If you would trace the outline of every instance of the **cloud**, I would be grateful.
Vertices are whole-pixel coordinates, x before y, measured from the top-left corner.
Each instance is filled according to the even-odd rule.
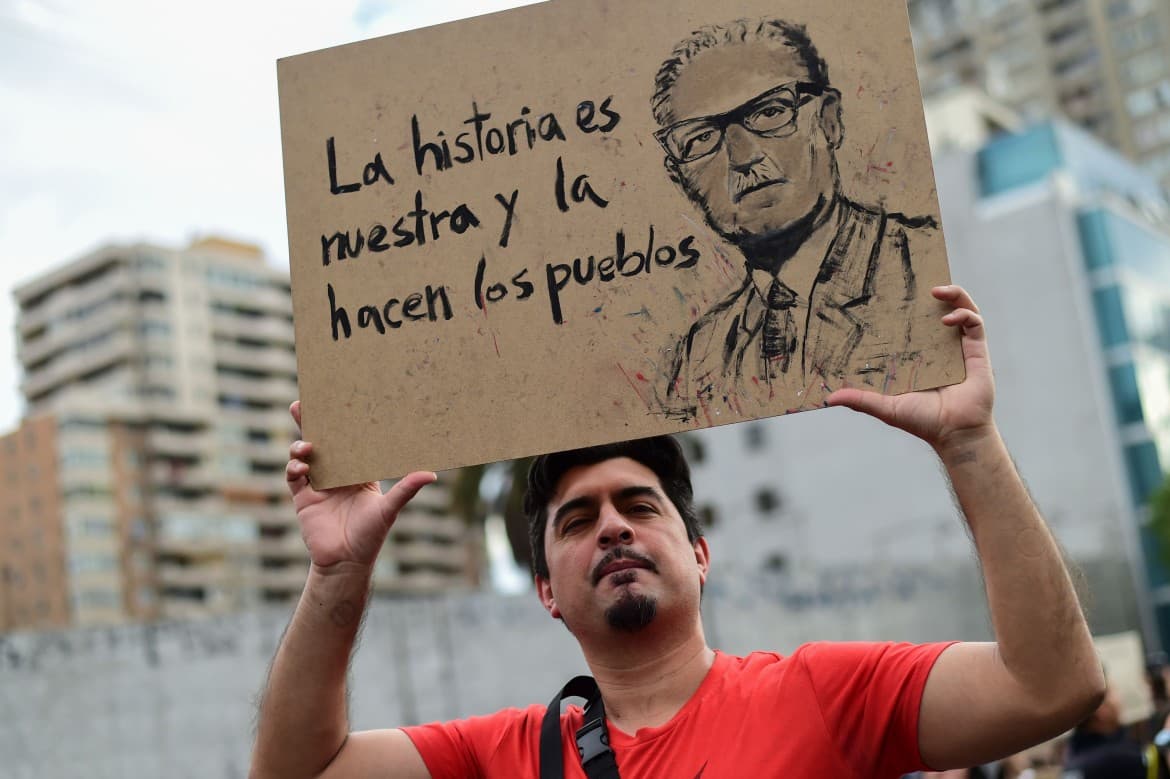
[[[6,107],[0,129],[0,278],[7,289],[105,244],[143,240],[179,246],[197,234],[217,233],[259,242],[275,265],[287,266],[287,255],[275,62],[282,57],[518,5],[506,0],[430,3],[359,0],[204,0],[200,3],[170,4],[147,0],[0,0],[0,104]],[[0,305],[0,431],[13,427],[19,416],[13,304],[10,291]]]

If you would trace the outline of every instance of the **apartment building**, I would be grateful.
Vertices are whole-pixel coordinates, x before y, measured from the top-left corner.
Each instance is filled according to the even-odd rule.
[[[57,445],[53,488],[62,499],[59,521],[46,514],[34,522],[63,521],[63,561],[72,622],[105,622],[123,618],[177,617],[237,610],[263,601],[286,601],[299,595],[308,562],[284,483],[283,470],[296,431],[286,409],[298,392],[288,273],[270,267],[255,246],[210,237],[179,249],[140,244],[100,249],[17,288],[19,353],[28,415],[55,429]],[[463,523],[446,517],[444,490],[438,487],[401,521],[379,567],[375,591],[386,593],[429,591],[472,586],[478,581],[479,544]],[[80,571],[103,571],[105,587],[81,588]]]
[[[923,95],[933,99],[960,85],[976,86],[1031,120],[1063,115],[1142,165],[1165,185],[1170,184],[1170,4],[1164,0],[910,0],[909,9]]]

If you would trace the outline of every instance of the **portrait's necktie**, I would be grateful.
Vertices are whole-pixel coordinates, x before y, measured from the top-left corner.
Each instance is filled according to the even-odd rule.
[[[796,293],[777,279],[774,279],[768,291],[766,299],[766,309],[762,331],[761,351],[765,364],[765,375],[771,375],[778,368],[780,372],[786,373],[797,344],[796,327],[792,309],[798,301]]]

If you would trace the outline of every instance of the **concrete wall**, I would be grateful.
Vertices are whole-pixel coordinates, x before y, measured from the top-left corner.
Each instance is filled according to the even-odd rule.
[[[181,623],[0,636],[0,778],[229,779],[246,776],[252,736],[254,701],[290,611],[273,610]],[[564,628],[545,614],[533,596],[480,595],[378,602],[368,616],[352,676],[352,725],[364,729],[452,718],[548,699],[571,676],[586,670],[575,643]],[[709,582],[703,608],[711,645],[737,654],[759,648],[788,652],[802,642],[817,639],[982,639],[989,636],[979,577],[970,561],[959,566],[876,569],[826,569],[798,576],[715,577]],[[1096,594],[1094,632],[1109,634],[1136,626],[1124,564],[1087,569]]]

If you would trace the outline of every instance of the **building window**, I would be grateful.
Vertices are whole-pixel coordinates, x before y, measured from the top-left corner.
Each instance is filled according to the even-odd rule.
[[[772,552],[763,559],[762,568],[766,571],[772,573],[780,573],[784,571],[788,564],[787,556],[780,552]]]
[[[706,449],[704,441],[698,435],[688,434],[682,437],[682,444],[688,460],[692,465],[701,465],[706,459]]]
[[[1122,72],[1129,86],[1134,87],[1141,86],[1160,77],[1166,71],[1166,55],[1155,49],[1136,56],[1123,63],[1121,67]]]
[[[1097,317],[1099,331],[1104,347],[1111,347],[1127,343],[1129,338],[1120,288],[1116,284],[1093,291],[1093,302]]]
[[[773,488],[765,487],[758,490],[755,495],[755,501],[756,507],[761,514],[765,515],[769,515],[778,511],[781,505],[781,500],[777,492]]]
[[[698,514],[701,524],[706,530],[716,526],[718,522],[718,514],[714,506],[710,504],[706,504],[698,508]]]
[[[1118,54],[1124,55],[1158,42],[1159,36],[1159,26],[1154,24],[1146,24],[1134,23],[1113,31],[1114,46]]]
[[[763,448],[765,444],[765,436],[764,425],[759,422],[753,422],[745,426],[746,447],[750,450],[757,451]]]
[[[1152,441],[1125,446],[1124,456],[1135,506],[1145,504],[1149,497],[1162,483],[1163,476],[1156,446]]]

